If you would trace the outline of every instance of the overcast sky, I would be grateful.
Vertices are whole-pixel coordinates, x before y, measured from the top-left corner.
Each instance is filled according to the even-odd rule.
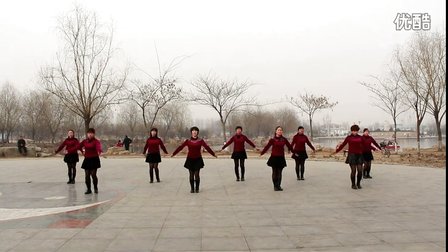
[[[397,31],[393,22],[398,13],[427,13],[431,15],[432,30],[442,30],[446,19],[445,0],[415,1],[308,1],[198,1],[194,0],[164,1],[141,1],[133,0],[121,1],[99,0],[70,1],[53,0],[27,1],[3,1],[0,10],[0,84],[8,80],[23,90],[35,87],[38,80],[37,74],[41,66],[52,63],[62,43],[56,33],[56,19],[71,9],[75,2],[90,10],[95,10],[103,22],[113,22],[115,29],[115,44],[120,48],[119,61],[130,62],[149,72],[157,70],[154,46],[156,43],[162,63],[181,55],[189,55],[177,71],[187,90],[189,81],[199,74],[213,73],[226,79],[248,80],[257,84],[250,95],[258,95],[260,102],[277,101],[288,95],[295,95],[304,91],[325,95],[339,102],[331,114],[333,122],[361,122],[366,124],[388,120],[388,115],[373,106],[371,96],[358,82],[369,80],[369,75],[381,75],[386,71],[394,49],[409,40],[412,31]],[[216,117],[210,110],[194,107],[192,114],[194,118]],[[405,122],[411,117],[405,116],[401,120]],[[317,120],[327,113],[317,115]]]

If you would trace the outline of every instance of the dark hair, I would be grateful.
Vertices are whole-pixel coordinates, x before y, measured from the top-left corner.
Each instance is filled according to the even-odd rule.
[[[74,133],[76,132],[72,129],[69,129],[68,132],[70,132],[70,131]]]
[[[364,128],[363,131],[363,132],[368,131],[368,128]]]
[[[235,131],[239,129],[242,130],[243,130],[242,126],[236,126]]]
[[[276,136],[276,133],[277,129],[281,128],[284,129],[280,126],[277,126],[275,129],[274,136]]]
[[[93,128],[89,128],[87,131],[87,133],[91,133],[95,134],[95,129]]]
[[[298,129],[298,130],[303,129],[305,128],[303,126],[299,126]]]
[[[190,128],[190,132],[194,131],[198,131],[199,133],[199,128],[195,126],[194,126]]]
[[[360,130],[359,126],[355,124],[356,125],[352,125],[350,128],[351,131],[359,131]]]
[[[151,128],[150,132],[155,131],[156,133],[155,137],[159,136],[158,135],[158,129],[154,127],[152,128]],[[152,137],[151,133],[150,136]]]

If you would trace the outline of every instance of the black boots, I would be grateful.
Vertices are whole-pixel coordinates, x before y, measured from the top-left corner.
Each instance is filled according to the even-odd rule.
[[[273,179],[274,191],[283,191],[283,190],[280,185],[281,183],[281,178],[279,179]]]
[[[196,189],[195,192],[198,193],[199,193],[199,188],[200,180],[199,179],[195,181],[196,185]]]
[[[74,167],[68,167],[68,176],[69,180],[68,180],[67,184],[75,184],[76,170],[76,168]]]
[[[192,179],[190,179],[190,186],[191,188],[190,193],[194,193],[195,189],[194,191],[194,180]]]
[[[200,180],[194,180],[190,179],[190,186],[191,188],[190,193],[199,193],[199,190]],[[196,184],[196,188],[195,190],[195,186]]]

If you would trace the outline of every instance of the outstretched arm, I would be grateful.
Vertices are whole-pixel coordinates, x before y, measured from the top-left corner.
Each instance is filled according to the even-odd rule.
[[[337,147],[337,148],[334,153],[334,154],[342,150],[344,146],[348,143],[348,137],[346,137],[343,143],[338,146],[340,147]]]
[[[380,150],[381,150],[381,148],[379,144],[372,138],[371,137],[372,141],[372,144]]]
[[[188,140],[185,140],[183,144],[178,147],[173,153],[171,156],[173,157],[174,156],[180,152],[187,144]]]
[[[203,139],[202,141],[202,145],[207,151],[208,152],[213,156],[216,157],[216,154],[214,152],[207,144]]]
[[[263,149],[261,153],[260,152],[260,156],[265,154],[270,147],[271,147],[273,143],[273,139],[270,139],[267,144]]]
[[[254,148],[256,148],[255,144],[248,138],[245,136],[244,137],[244,138],[247,143]]]
[[[162,140],[160,140],[160,147],[165,154],[169,154],[168,153],[164,144]]]
[[[143,152],[143,154],[146,154],[146,152],[148,148],[148,141],[146,141]]]
[[[293,150],[292,146],[286,138],[285,139],[285,143],[289,151],[289,152],[293,152]]]
[[[315,148],[311,143],[308,138],[307,136],[306,144],[314,151],[315,151]]]
[[[222,150],[229,146],[232,142],[233,144],[234,138],[235,137],[231,137],[224,145],[222,148]]]
[[[57,153],[61,151],[64,147],[65,145],[66,147],[66,142],[65,139],[55,151],[55,153]]]

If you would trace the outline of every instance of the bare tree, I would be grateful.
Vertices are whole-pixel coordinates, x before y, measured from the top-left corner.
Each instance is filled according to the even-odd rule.
[[[146,129],[148,130],[153,127],[159,113],[168,103],[182,98],[182,89],[177,85],[178,79],[174,72],[175,70],[184,58],[185,57],[178,57],[172,60],[168,66],[163,71],[159,59],[158,55],[157,53],[158,69],[158,76],[155,77],[143,71],[150,79],[145,81],[137,80],[132,81],[134,85],[133,89],[129,90],[128,91],[130,99],[140,108],[142,115],[143,123]]]
[[[338,102],[333,102],[335,103],[330,102],[328,97],[322,95],[318,96],[313,94],[306,93],[304,94],[298,94],[298,98],[292,97],[289,98],[289,102],[295,107],[304,113],[308,115],[310,130],[310,135],[311,141],[313,138],[313,129],[312,124],[314,115],[317,111],[325,109],[331,109],[336,106]]]
[[[230,115],[246,106],[255,105],[255,97],[247,95],[248,91],[254,85],[246,81],[242,82],[236,81],[226,81],[209,75],[205,76],[199,76],[196,80],[191,83],[195,90],[190,96],[190,101],[210,107],[218,113],[222,129],[224,143],[226,140],[226,126]]]
[[[45,99],[43,116],[44,124],[51,138],[51,143],[55,142],[57,134],[60,132],[64,117],[66,116],[67,112],[65,107],[61,100],[49,93],[44,94]]]
[[[417,49],[416,51],[415,43],[410,43],[408,48],[403,52],[398,49],[395,53],[395,57],[400,67],[397,76],[401,76],[400,81],[401,87],[406,94],[404,97],[408,106],[413,109],[416,118],[417,146],[418,155],[420,155],[420,139],[421,125],[427,110],[429,97],[429,93],[424,85],[421,71],[419,71]]]
[[[441,123],[446,113],[446,35],[437,32],[432,33],[417,33],[414,39],[416,44],[417,65],[423,79],[426,91],[428,92],[429,98],[427,107],[428,111],[434,118],[437,130],[438,140],[438,151],[442,151],[442,136]]]
[[[133,136],[135,135],[135,132],[138,127],[139,123],[141,122],[139,118],[140,118],[136,112],[138,110],[137,106],[133,103],[126,103],[122,105],[121,110],[121,114],[120,112],[121,117],[120,119],[122,122],[130,132],[130,135]]]
[[[24,96],[23,101],[23,117],[24,121],[23,124],[25,132],[29,131],[29,136],[34,140],[41,140],[43,134],[42,130],[42,126],[44,123],[44,110],[46,106],[46,98],[43,92],[35,91],[37,90],[33,90]],[[39,130],[39,138],[37,135]]]
[[[21,114],[21,108],[20,95],[11,83],[5,82],[2,86],[0,93],[0,119],[1,117],[0,129],[2,136],[2,142],[9,142],[12,134],[16,128],[19,123],[20,118]]]
[[[401,114],[407,110],[403,103],[403,90],[400,86],[400,76],[395,76],[395,74],[391,69],[391,76],[387,78],[382,78],[375,76],[370,76],[374,79],[372,83],[362,82],[360,83],[369,90],[373,94],[372,98],[375,100],[373,105],[379,108],[391,116],[393,122],[394,128],[394,141],[397,142],[397,120],[400,114]]]
[[[295,132],[299,125],[299,121],[295,110],[285,106],[286,107],[281,107],[272,112],[275,119],[276,125],[278,125],[282,126],[285,133],[290,132]]]
[[[57,54],[57,65],[44,67],[40,71],[41,80],[44,88],[51,93],[58,97],[67,109],[84,119],[84,127],[86,131],[90,126],[92,119],[112,104],[119,102],[118,96],[123,88],[127,77],[127,69],[120,75],[116,69],[113,70],[111,61],[115,50],[112,45],[113,39],[113,29],[111,26],[107,27],[100,23],[95,13],[85,10],[79,6],[75,6],[74,10],[59,19],[57,28],[65,43],[65,47],[63,51]]]
[[[160,122],[163,126],[164,132],[160,135],[165,138],[170,135],[170,131],[172,134],[172,136],[176,136],[177,132],[183,131],[181,130],[186,127],[187,122],[188,108],[185,103],[170,103],[165,107],[161,110],[160,117]]]

